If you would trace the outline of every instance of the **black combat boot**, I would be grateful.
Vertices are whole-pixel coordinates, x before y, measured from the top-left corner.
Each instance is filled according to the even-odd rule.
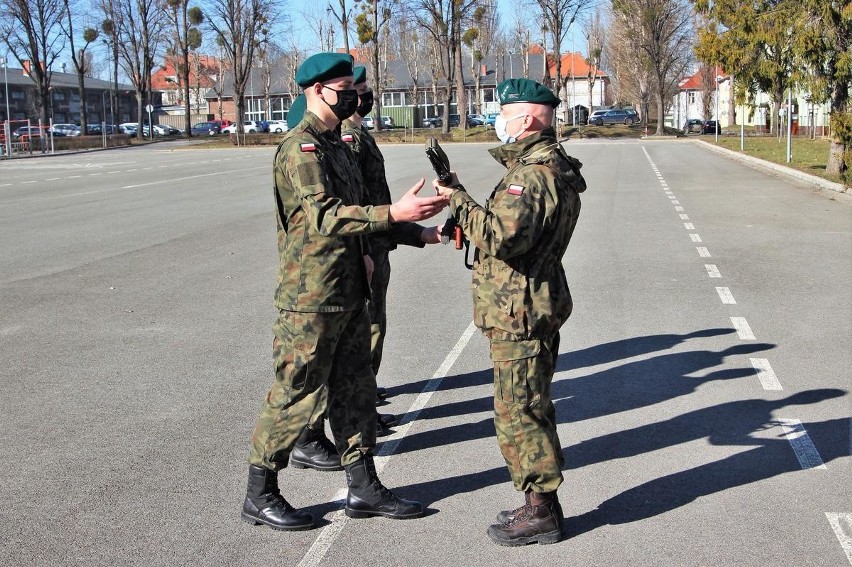
[[[377,387],[377,403],[382,401],[383,400],[389,396],[388,392],[386,388],[382,387]]]
[[[293,467],[301,469],[312,468],[321,471],[338,471],[343,469],[340,463],[340,457],[332,441],[327,438],[323,429],[315,429],[305,426],[290,455],[290,462]]]
[[[423,514],[423,507],[419,502],[406,500],[399,498],[388,489],[382,485],[377,475],[372,455],[368,454],[361,459],[345,467],[348,486],[349,488],[345,508],[345,514],[352,518],[365,518],[373,516],[382,516],[393,519],[405,519],[417,517]]]
[[[381,436],[390,433],[390,428],[397,424],[397,420],[394,414],[387,414],[379,413],[377,416],[377,435]]]
[[[508,510],[499,512],[496,517],[497,522],[504,525],[509,523],[528,505],[530,496],[529,495],[529,490],[525,495],[525,504],[522,506],[513,510]],[[560,521],[564,518],[561,506],[555,493],[554,494],[554,498],[558,507],[558,514]]]
[[[311,515],[294,508],[281,496],[277,483],[277,472],[250,464],[247,491],[241,515],[243,520],[254,525],[263,524],[278,530],[303,530],[315,527],[314,520]]]
[[[544,493],[526,492],[527,505],[513,512],[515,514],[507,524],[496,524],[489,527],[487,531],[488,536],[497,544],[505,546],[520,546],[532,543],[548,544],[558,542],[561,537],[562,512],[555,492]]]

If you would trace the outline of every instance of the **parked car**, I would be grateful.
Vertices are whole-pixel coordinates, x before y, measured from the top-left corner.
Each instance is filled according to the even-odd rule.
[[[40,137],[43,135],[51,135],[55,137],[63,137],[64,134],[57,132],[52,132],[46,127],[39,128],[38,126],[21,126],[11,133],[12,140],[17,141],[23,138],[31,139]]]
[[[252,121],[243,121],[243,131],[246,133],[256,133],[261,131],[261,128],[258,122]],[[222,129],[222,134],[232,134],[236,133],[237,124],[234,123]]]
[[[467,117],[468,126],[480,126],[484,125],[486,120],[486,116],[481,114],[469,114]]]
[[[638,121],[637,113],[622,109],[610,109],[602,112],[597,110],[589,119],[589,124],[601,125],[622,124],[630,125]]]
[[[703,120],[694,118],[692,119],[688,119],[683,125],[682,130],[685,134],[694,133],[703,133]]]
[[[213,122],[201,122],[192,126],[191,131],[192,136],[208,135],[212,136],[220,134],[221,129],[217,123]]]
[[[79,136],[81,135],[81,131],[80,127],[75,124],[54,124],[50,131],[56,134],[61,135],[72,137]]]
[[[442,127],[443,123],[443,117],[440,116],[424,119],[424,127]],[[448,122],[450,127],[458,127],[460,123],[460,114],[450,114]]]
[[[486,115],[484,122],[485,125],[494,127],[496,121],[497,113],[491,113]]]
[[[592,125],[597,123],[597,119],[607,112],[608,109],[602,109],[598,110],[594,110],[589,116],[588,119],[587,124]]]
[[[702,134],[721,134],[721,128],[719,124],[716,120],[708,120],[703,123]]]
[[[137,137],[137,131],[138,125],[135,123],[123,123],[118,125],[118,129],[120,133],[128,134],[131,138]]]
[[[362,118],[362,125],[367,129],[373,129],[375,125],[373,117],[368,115],[368,116]]]
[[[274,133],[283,133],[288,131],[288,125],[286,120],[273,120],[268,122],[269,132]]]
[[[382,127],[387,129],[391,129],[395,127],[395,124],[391,116],[383,116],[381,117]]]

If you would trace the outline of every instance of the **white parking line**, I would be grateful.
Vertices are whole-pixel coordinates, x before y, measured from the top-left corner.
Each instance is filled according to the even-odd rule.
[[[840,544],[846,555],[851,566],[852,564],[852,514],[848,513],[832,513],[826,512],[825,514],[827,519],[840,543]]]
[[[375,459],[377,472],[381,472],[389,457],[396,449],[407,433],[412,423],[426,405],[465,347],[476,330],[475,326],[472,321],[447,356],[402,419],[394,434],[387,438],[378,452]],[[297,567],[314,567],[320,564],[325,555],[343,529],[348,520],[343,510],[338,510],[331,518],[331,523],[321,530],[317,538],[299,563]],[[345,498],[345,492],[341,490],[336,493],[332,501],[336,502]]]
[[[741,340],[757,340],[751,329],[747,321],[744,317],[729,317],[738,335]]]
[[[729,288],[727,287],[716,287],[716,290],[723,304],[737,304]]]
[[[801,422],[797,419],[782,419],[778,419],[781,424],[785,435],[792,448],[803,470],[816,469],[827,469],[817,450],[803,426]]]
[[[768,360],[763,358],[750,358],[751,363],[755,370],[764,390],[771,391],[781,391],[783,389],[777,377]]]

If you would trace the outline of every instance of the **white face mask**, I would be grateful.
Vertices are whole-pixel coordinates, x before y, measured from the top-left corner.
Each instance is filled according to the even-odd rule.
[[[512,143],[517,141],[517,137],[521,135],[525,130],[525,128],[517,132],[513,135],[508,134],[507,129],[508,123],[519,118],[527,116],[527,114],[520,114],[507,119],[501,114],[495,118],[495,125],[494,125],[496,134],[503,144]]]

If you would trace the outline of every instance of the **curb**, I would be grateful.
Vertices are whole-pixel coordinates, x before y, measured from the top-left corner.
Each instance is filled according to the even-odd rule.
[[[852,188],[846,188],[842,184],[829,181],[818,176],[813,175],[785,166],[750,156],[700,140],[688,140],[692,143],[703,146],[724,156],[778,173],[786,175],[811,184],[843,194],[852,195]]]

